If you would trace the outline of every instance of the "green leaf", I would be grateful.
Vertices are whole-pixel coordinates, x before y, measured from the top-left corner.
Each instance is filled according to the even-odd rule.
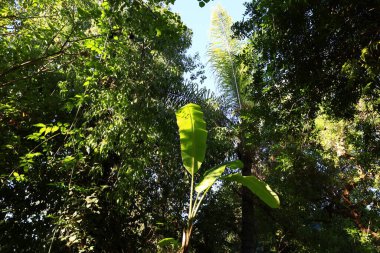
[[[239,174],[232,174],[225,177],[224,178],[228,180],[235,181],[247,187],[250,191],[256,195],[265,203],[270,207],[273,208],[278,208],[280,205],[280,203],[278,195],[264,182],[258,179],[254,176],[243,176]]]
[[[52,128],[53,127],[46,127],[45,134],[46,135],[51,132]]]
[[[75,158],[72,156],[67,156],[61,161],[64,163],[69,163],[73,161],[74,161]]]
[[[33,126],[42,128],[46,127],[46,125],[42,123],[37,123],[39,124],[34,124]]]
[[[8,144],[7,145],[6,143],[5,148],[10,149],[14,149],[14,147],[12,145]]]
[[[203,178],[199,184],[195,187],[195,190],[200,193],[204,191],[213,185],[218,178],[222,175],[225,170],[226,167],[233,168],[241,168],[245,165],[239,160],[234,160],[236,161],[227,162],[216,166],[208,170],[204,173]]]
[[[160,37],[162,33],[160,29],[156,28],[155,31],[156,29],[156,37]]]
[[[53,126],[51,130],[51,134],[52,133],[56,132],[59,128],[58,126]]]
[[[162,247],[170,245],[179,246],[179,242],[176,239],[172,238],[165,238],[161,240],[158,243],[159,246]]]
[[[205,3],[203,2],[199,2],[199,5],[202,9],[205,5]]]
[[[177,124],[179,128],[181,151],[181,153],[183,164],[187,171],[193,176],[199,169],[205,157],[206,145],[207,133],[206,128],[206,124],[203,118],[203,112],[201,111],[201,107],[195,104],[187,104],[181,108],[176,112]]]

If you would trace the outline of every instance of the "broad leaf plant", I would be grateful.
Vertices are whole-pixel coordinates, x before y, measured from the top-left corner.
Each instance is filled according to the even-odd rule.
[[[186,226],[183,231],[182,244],[179,252],[184,253],[188,252],[189,248],[189,243],[196,215],[206,195],[209,191],[214,183],[219,179],[233,181],[239,183],[247,188],[271,208],[278,208],[280,204],[277,194],[265,183],[254,176],[243,176],[238,173],[222,176],[226,168],[237,169],[243,168],[243,163],[239,160],[231,161],[220,164],[204,171],[200,181],[196,184],[194,179],[197,172],[199,172],[205,157],[207,136],[206,123],[203,118],[203,113],[200,106],[195,104],[190,103],[179,109],[176,113],[177,123],[179,130],[182,162],[184,167],[191,177],[190,194],[190,200]],[[175,246],[180,244],[173,238],[165,238],[159,242],[160,247],[170,244]]]

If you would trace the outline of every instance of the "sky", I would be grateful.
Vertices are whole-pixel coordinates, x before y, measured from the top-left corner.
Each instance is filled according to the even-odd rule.
[[[193,31],[192,46],[189,50],[189,54],[194,54],[198,52],[200,57],[200,61],[206,66],[206,72],[205,74],[207,78],[204,83],[205,86],[212,91],[217,93],[217,88],[213,74],[207,63],[208,58],[206,54],[207,50],[207,46],[209,43],[209,34],[211,14],[214,7],[219,4],[225,9],[227,10],[228,14],[232,17],[233,21],[241,21],[245,10],[243,3],[248,0],[219,0],[211,1],[202,8],[200,8],[197,0],[177,0],[172,8],[173,12],[179,13],[183,22]]]

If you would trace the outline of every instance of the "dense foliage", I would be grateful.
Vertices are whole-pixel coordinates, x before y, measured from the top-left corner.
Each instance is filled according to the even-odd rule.
[[[182,200],[187,197],[182,184],[187,180],[178,169],[181,165],[174,111],[179,106],[191,100],[202,105],[209,121],[210,136],[218,134],[225,119],[208,98],[207,92],[197,89],[194,80],[184,82],[182,74],[198,68],[196,61],[185,56],[185,51],[190,44],[190,32],[181,22],[179,17],[169,11],[165,4],[139,1],[89,1],[8,1],[1,4],[1,54],[4,60],[0,62],[1,90],[1,180],[0,203],[2,211],[0,245],[0,252],[58,252],[68,250],[82,252],[120,252],[151,251],[156,249],[156,243],[162,234],[180,233],[184,205]],[[218,145],[217,149],[211,149],[210,161],[221,161],[230,150],[225,141],[228,137],[220,136],[218,140],[209,143],[210,147]]]
[[[223,92],[220,99],[197,86],[204,79],[202,66],[196,58],[186,55],[186,50],[191,44],[191,32],[170,9],[175,0],[101,0],[3,0],[0,6],[0,252],[167,252],[156,244],[165,237],[180,238],[186,223],[185,215],[190,197],[187,191],[191,178],[182,168],[181,153],[175,111],[190,101],[201,106],[207,126],[207,150],[202,167],[208,168],[226,161],[241,158],[246,166],[242,173],[252,174],[270,184],[280,197],[281,207],[275,210],[269,209],[259,200],[249,195],[234,182],[219,182],[204,199],[195,226],[189,252],[379,252],[380,243],[380,33],[380,2],[376,0],[352,1],[312,1],[255,0],[247,3],[244,20],[229,28],[233,21],[221,10],[214,16],[213,43],[210,47],[210,59]],[[210,1],[197,0],[201,8]],[[237,172],[228,168],[226,175]],[[246,251],[240,245],[250,245]]]
[[[249,40],[246,50],[236,59],[249,67],[252,81],[243,92],[251,103],[241,115],[249,124],[245,125],[246,137],[254,147],[260,168],[257,173],[262,173],[281,194],[283,206],[281,211],[268,213],[266,209],[258,208],[256,218],[259,224],[259,240],[264,251],[295,252],[377,252],[379,243],[379,172],[379,128],[379,42],[379,1],[262,1],[247,4],[247,18],[234,26],[236,36]],[[261,220],[272,220],[273,227],[263,226]]]

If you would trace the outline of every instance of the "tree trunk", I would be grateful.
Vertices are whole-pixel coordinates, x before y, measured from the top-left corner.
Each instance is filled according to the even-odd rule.
[[[242,189],[242,219],[241,242],[241,253],[255,253],[257,245],[257,240],[255,219],[254,214],[254,205],[253,198],[252,194],[248,188],[244,187]],[[239,158],[244,164],[242,172],[242,176],[247,176],[252,175],[253,162],[252,155],[248,153],[244,146],[244,142],[242,141],[238,150],[238,154]]]
[[[191,223],[184,229],[183,233],[182,244],[182,246],[179,252],[180,253],[188,253],[189,249],[189,243],[191,235],[192,229],[192,225]]]

